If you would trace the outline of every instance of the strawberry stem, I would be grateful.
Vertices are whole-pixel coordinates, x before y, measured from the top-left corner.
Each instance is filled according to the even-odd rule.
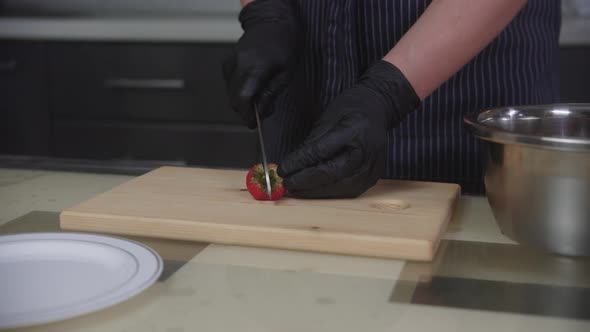
[[[266,177],[264,172],[264,168],[261,166],[256,168],[254,172],[253,177],[256,181],[261,187],[264,192],[268,194],[267,186],[266,181]],[[275,167],[269,167],[269,177],[272,191],[276,190],[277,187],[282,183],[282,179],[276,172]]]

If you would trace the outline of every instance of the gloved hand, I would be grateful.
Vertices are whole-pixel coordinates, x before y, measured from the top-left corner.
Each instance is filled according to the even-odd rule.
[[[300,40],[300,26],[291,0],[256,0],[245,6],[240,13],[239,18],[244,32],[233,51],[223,64],[223,73],[232,108],[239,114],[249,128],[255,128],[256,124],[253,106],[253,102],[258,102],[260,112],[263,117],[270,115],[269,103],[287,85],[296,63]]]
[[[420,101],[413,88],[399,69],[389,62],[381,60],[371,66],[354,86],[344,91],[332,102],[314,125],[309,135],[301,146],[282,161],[277,172],[284,180],[284,184],[291,195],[303,198],[352,198],[358,196],[374,185],[384,172],[386,153],[386,131],[400,122],[404,116],[418,107]]]

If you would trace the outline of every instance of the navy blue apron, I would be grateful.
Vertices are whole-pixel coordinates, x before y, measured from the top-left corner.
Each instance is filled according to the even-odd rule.
[[[483,193],[483,166],[482,145],[466,129],[463,123],[463,115],[477,110],[508,105],[542,104],[558,102],[558,40],[560,28],[560,0],[529,0],[526,6],[501,34],[476,57],[430,96],[398,126],[387,134],[387,163],[384,178],[389,178],[459,183],[465,193]],[[382,58],[414,23],[429,4],[431,0],[297,0],[305,32],[305,40],[299,67],[291,85],[274,102],[275,113],[265,121],[265,140],[268,145],[269,159],[279,163],[284,156],[298,146],[308,133],[313,122],[342,90],[353,85],[355,81],[371,63]]]

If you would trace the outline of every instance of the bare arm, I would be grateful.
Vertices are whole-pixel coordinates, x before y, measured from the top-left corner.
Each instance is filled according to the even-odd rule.
[[[433,0],[426,10],[418,20],[386,56],[383,59],[397,66],[411,83],[420,99],[424,99],[479,53],[484,48],[501,32],[516,15],[528,0]]]
[[[255,1],[253,0],[240,0],[241,6],[243,7],[250,3],[251,2]]]

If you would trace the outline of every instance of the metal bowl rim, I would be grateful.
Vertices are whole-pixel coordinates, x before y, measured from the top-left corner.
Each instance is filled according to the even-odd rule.
[[[467,126],[471,127],[477,137],[484,140],[496,143],[525,145],[533,147],[565,151],[590,151],[590,138],[557,137],[553,137],[515,133],[498,128],[494,128],[482,125],[478,120],[478,117],[485,112],[493,112],[511,109],[526,110],[546,108],[548,110],[559,107],[582,108],[586,108],[590,111],[590,103],[566,103],[562,104],[528,105],[518,106],[509,106],[489,109],[485,109],[467,114],[464,118],[464,121]]]

